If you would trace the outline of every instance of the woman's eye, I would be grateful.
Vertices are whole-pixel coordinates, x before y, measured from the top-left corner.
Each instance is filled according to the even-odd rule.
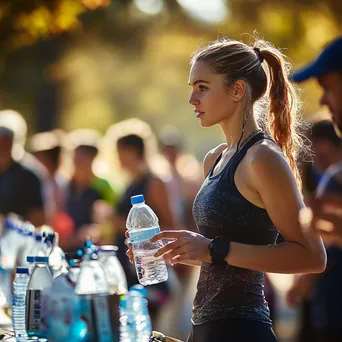
[[[200,91],[204,91],[208,89],[208,88],[202,85],[200,85],[199,88]]]

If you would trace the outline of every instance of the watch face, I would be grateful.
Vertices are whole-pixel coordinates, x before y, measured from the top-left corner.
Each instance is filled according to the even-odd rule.
[[[224,261],[225,257],[228,255],[230,242],[229,238],[224,236],[218,236],[210,243],[212,244],[211,253],[212,258],[213,258]]]

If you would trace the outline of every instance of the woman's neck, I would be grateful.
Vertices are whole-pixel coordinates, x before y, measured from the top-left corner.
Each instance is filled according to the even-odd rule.
[[[245,123],[243,135],[242,134],[243,119],[242,115],[235,115],[230,119],[225,121],[220,124],[222,130],[225,136],[227,145],[227,150],[231,150],[236,149],[239,142],[240,142],[240,146],[243,141],[253,132],[259,128],[252,111],[248,116],[246,123]]]

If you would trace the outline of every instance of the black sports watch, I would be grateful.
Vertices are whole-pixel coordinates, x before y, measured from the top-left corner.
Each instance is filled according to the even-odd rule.
[[[230,238],[227,236],[216,236],[210,243],[208,248],[209,248],[211,259],[212,257],[212,264],[220,266],[224,266],[228,263],[224,260],[228,254],[230,249]]]

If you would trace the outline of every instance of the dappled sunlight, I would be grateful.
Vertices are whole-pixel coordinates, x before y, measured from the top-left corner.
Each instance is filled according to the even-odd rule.
[[[211,22],[213,23],[222,21],[227,18],[228,14],[229,14],[228,9],[225,4],[225,1],[221,0],[202,1],[192,0],[177,0],[191,16],[201,21]]]
[[[162,0],[135,0],[135,4],[138,9],[143,12],[147,14],[154,15],[160,13],[162,10],[164,5],[164,1]]]

